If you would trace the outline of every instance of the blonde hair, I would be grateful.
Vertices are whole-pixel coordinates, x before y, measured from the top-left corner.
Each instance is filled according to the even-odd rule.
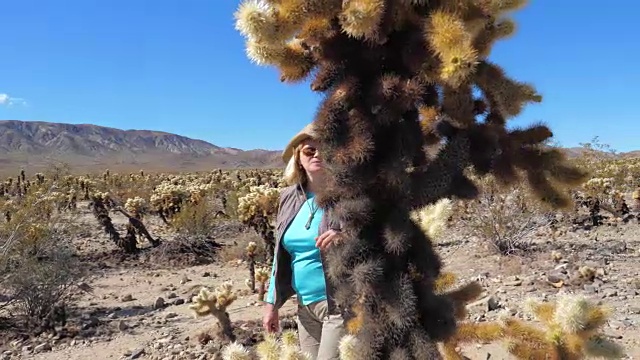
[[[299,160],[300,158],[300,151],[302,148],[302,144],[298,144],[300,145],[296,146],[285,168],[284,173],[284,179],[287,185],[292,185],[300,183],[301,185],[305,184],[307,179],[305,170],[303,169],[301,164]]]

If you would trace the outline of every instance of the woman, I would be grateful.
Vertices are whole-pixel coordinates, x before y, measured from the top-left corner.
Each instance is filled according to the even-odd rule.
[[[311,355],[312,359],[322,360],[339,359],[338,343],[344,332],[344,322],[339,310],[332,299],[333,289],[327,280],[324,270],[325,263],[323,251],[338,241],[340,236],[339,225],[325,212],[316,205],[314,194],[323,187],[324,173],[323,161],[314,138],[313,125],[309,124],[290,141],[283,153],[283,159],[287,164],[284,175],[288,185],[281,193],[276,223],[276,236],[273,267],[267,297],[263,325],[268,332],[278,332],[279,320],[278,311],[293,294],[297,295],[298,303],[297,321],[301,350]]]

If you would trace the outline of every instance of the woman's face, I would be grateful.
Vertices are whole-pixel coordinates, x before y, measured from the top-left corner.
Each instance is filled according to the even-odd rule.
[[[323,163],[322,159],[318,150],[317,142],[311,139],[309,139],[302,142],[301,147],[299,159],[302,166],[306,171],[307,173],[312,174],[317,173],[323,170]]]

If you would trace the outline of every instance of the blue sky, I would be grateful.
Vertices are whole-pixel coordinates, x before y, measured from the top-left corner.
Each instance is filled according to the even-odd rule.
[[[247,59],[242,38],[234,28],[233,13],[238,5],[238,0],[21,0],[3,2],[0,22],[0,119],[37,120],[72,123],[88,123],[126,129],[150,129],[171,132],[208,141],[217,145],[243,148],[281,149],[292,134],[313,118],[320,96],[309,91],[308,84],[280,84],[276,69],[256,66]],[[543,104],[529,106],[513,124],[522,125],[537,121],[548,123],[563,146],[575,146],[596,136],[619,151],[640,149],[640,126],[636,85],[640,82],[640,72],[637,65],[640,52],[640,32],[635,25],[640,3],[629,0],[618,1],[615,6],[588,6],[589,2],[574,0],[536,0],[515,14],[519,29],[515,36],[497,45],[491,57],[517,79],[533,83],[544,96]]]

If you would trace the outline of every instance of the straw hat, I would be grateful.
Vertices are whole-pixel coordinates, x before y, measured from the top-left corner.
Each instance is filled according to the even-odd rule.
[[[313,123],[309,123],[289,141],[282,154],[282,158],[285,163],[288,163],[293,154],[294,149],[303,141],[309,138],[314,138],[316,133],[313,128]]]

